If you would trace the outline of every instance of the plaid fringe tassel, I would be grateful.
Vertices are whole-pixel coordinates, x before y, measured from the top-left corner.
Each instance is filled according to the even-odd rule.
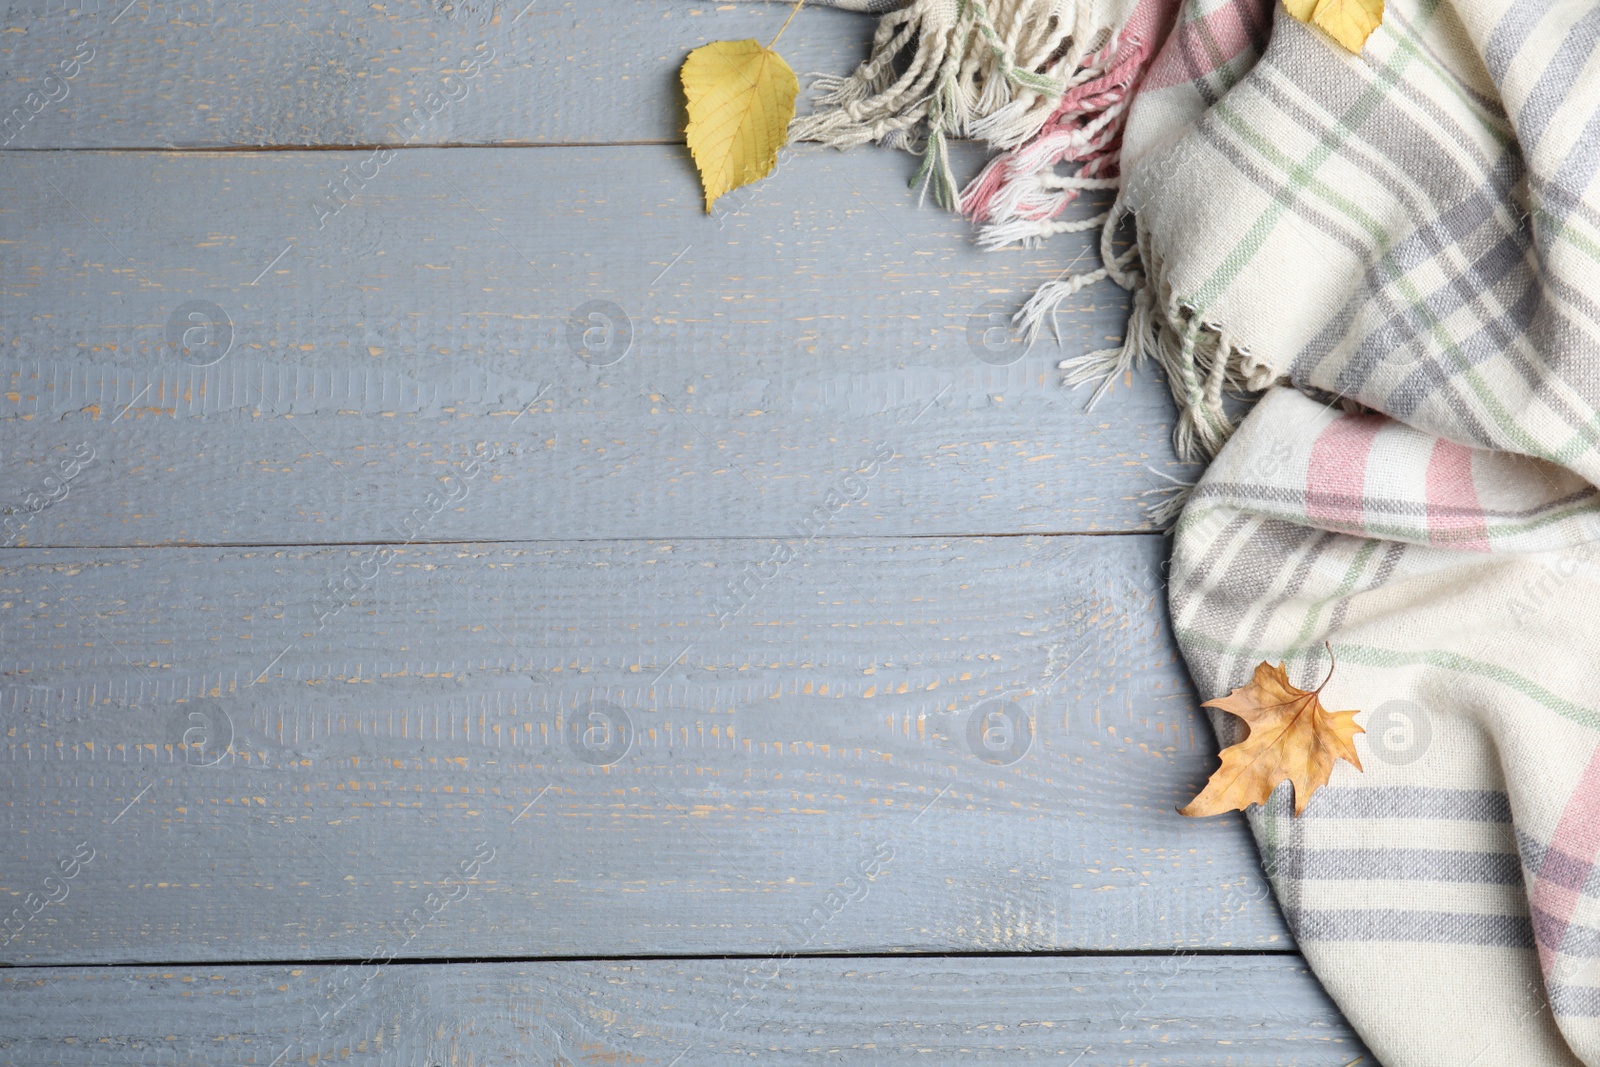
[[[924,153],[924,163],[914,181],[940,205],[954,210],[964,204],[948,159],[949,139],[975,137],[998,149],[1019,149],[1059,116],[1064,99],[1080,110],[1088,101],[1087,91],[1073,91],[1104,77],[1109,48],[1128,23],[1136,0],[914,0],[907,6],[881,17],[869,58],[848,76],[816,78],[817,110],[794,120],[790,133],[794,140],[819,142],[840,149],[873,142]]]
[[[990,249],[1014,244],[1033,245],[1054,234],[1091,229],[1105,221],[1105,216],[1065,223],[1056,220],[1083,191],[1118,188],[1122,134],[1131,103],[1152,60],[1177,14],[1180,0],[1140,0],[1112,45],[1082,62],[1070,86],[1036,135],[1025,143],[994,158],[960,196],[961,211],[983,226],[979,243]],[[1075,168],[1069,174],[1059,171],[1062,164]]]

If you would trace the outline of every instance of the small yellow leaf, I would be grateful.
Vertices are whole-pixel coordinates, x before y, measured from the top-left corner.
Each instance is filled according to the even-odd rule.
[[[719,195],[766,176],[775,166],[778,151],[785,143],[799,86],[794,72],[776,52],[750,39],[739,41],[709,43],[689,53],[680,76],[687,96],[688,123],[685,136],[704,188],[708,215]]]
[[[1291,684],[1284,667],[1262,662],[1256,667],[1250,684],[1234,689],[1228,696],[1206,702],[1203,706],[1217,707],[1242,719],[1250,729],[1245,740],[1220,752],[1221,764],[1201,793],[1179,813],[1191,817],[1206,816],[1266,803],[1275,787],[1286,779],[1293,782],[1296,816],[1302,813],[1313,792],[1329,781],[1335,762],[1342,758],[1362,770],[1353,735],[1366,731],[1354,722],[1357,711],[1327,712],[1319,701],[1322,685],[1316,691],[1304,691]]]
[[[1290,15],[1299,20],[1320,27],[1344,48],[1353,53],[1359,53],[1370,35],[1382,21],[1384,10],[1384,0],[1283,0]]]

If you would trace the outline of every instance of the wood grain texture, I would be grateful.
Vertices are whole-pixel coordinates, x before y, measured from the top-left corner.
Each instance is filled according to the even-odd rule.
[[[0,137],[6,148],[288,146],[405,144],[591,143],[681,139],[685,119],[677,72],[687,52],[711,40],[771,39],[788,13],[782,3],[709,4],[678,0],[425,0],[405,3],[338,5],[297,0],[3,0],[0,13]],[[783,38],[783,54],[803,79],[811,72],[845,73],[865,56],[872,19],[819,7],[803,10]]]
[[[453,1067],[488,1064],[782,1065],[899,1063],[903,1062],[1202,1067],[1343,1067],[1366,1053],[1300,960],[1290,957],[690,960],[430,965],[24,970],[0,973],[0,1012],[8,1021],[0,1041],[0,1064],[33,1067],[80,1067],[116,1063],[288,1065],[332,1063]]]
[[[1206,778],[1213,746],[1164,623],[1159,538],[977,535],[1144,531],[1143,494],[1172,472],[1170,404],[1159,381],[1131,381],[1093,416],[1056,386],[1055,360],[1120,340],[1127,300],[1104,286],[1085,291],[1058,316],[1062,342],[1025,351],[1004,320],[1043,279],[1094,260],[1088,237],[1059,237],[1042,250],[980,255],[964,222],[914,205],[909,156],[788,151],[775,178],[725,198],[708,220],[683,148],[678,63],[706,40],[771,37],[784,6],[649,0],[453,0],[332,7],[303,0],[0,0],[0,899],[0,962],[57,964],[0,971],[0,1064],[631,1064],[944,1062],[1344,1066],[1364,1052],[1292,948],[1237,820],[1183,821],[1171,811]],[[782,51],[797,71],[845,71],[864,54],[870,19],[811,6],[788,29]],[[843,953],[1200,950],[1245,947],[1278,955],[859,957]],[[726,954],[748,958],[596,960],[594,956]],[[278,146],[350,151],[125,151]]]
[[[579,954],[1289,947],[1241,821],[1176,816],[1214,764],[1213,742],[1167,636],[1159,580],[1161,537],[577,543],[321,549],[12,550],[0,555],[5,737],[0,738],[0,890],[19,903],[83,849],[64,896],[8,935],[0,959],[15,962],[360,958],[386,951],[426,958]],[[475,873],[471,898],[408,937],[405,918],[455,881],[481,846],[496,857]]]
[[[1006,347],[1004,317],[1038,284],[1090,249],[1083,234],[1029,252],[979,253],[962,221],[915,204],[895,155],[803,151],[724,220],[704,218],[693,173],[678,147],[421,150],[401,153],[333,218],[312,211],[318,189],[360,154],[16,154],[0,176],[0,279],[7,339],[0,372],[0,426],[10,427],[0,472],[22,545],[331,543],[397,539],[393,522],[476,452],[495,451],[493,492],[438,514],[416,536],[425,541],[784,535],[879,442],[896,451],[864,505],[836,513],[829,535],[946,535],[1148,529],[1143,492],[1169,484],[1171,400],[1158,380],[1137,379],[1093,412],[1058,384],[1056,343]],[[1079,294],[1058,318],[1066,352],[1082,352],[1120,337],[1126,295],[1103,284]],[[30,512],[17,502],[75,450],[95,456],[49,511]]]

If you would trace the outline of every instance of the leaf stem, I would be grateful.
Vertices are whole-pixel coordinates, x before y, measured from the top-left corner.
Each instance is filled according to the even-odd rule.
[[[796,4],[772,40],[766,47],[769,51],[774,48],[778,40],[784,33],[795,16],[804,5],[805,0],[797,0]]]
[[[1330,658],[1330,665],[1329,670],[1323,681],[1317,688],[1312,695],[1319,695],[1330,679],[1336,665],[1330,643],[1325,640],[1324,644]]]

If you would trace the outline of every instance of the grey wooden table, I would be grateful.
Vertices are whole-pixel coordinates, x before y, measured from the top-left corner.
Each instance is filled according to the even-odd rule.
[[[1177,473],[1161,383],[1131,380],[1093,414],[1055,384],[1053,343],[1028,351],[996,324],[1036,285],[1090,250],[1070,236],[1039,250],[980,255],[962,221],[914,203],[906,155],[792,150],[773,179],[727,198],[708,219],[683,145],[675,71],[687,50],[710,39],[771,36],[782,7],[655,0],[376,3],[0,2],[1,520],[0,771],[0,1062],[7,1064],[790,1064],[802,1062],[1346,1065],[1365,1053],[1294,950],[1240,821],[1175,816],[1211,768],[1215,748],[1164,622],[1163,538],[1145,522],[1141,494]],[[870,36],[864,16],[807,9],[784,38],[797,70],[846,70]],[[1061,313],[1062,344],[1079,352],[1121,334],[1123,294],[1096,286]]]

